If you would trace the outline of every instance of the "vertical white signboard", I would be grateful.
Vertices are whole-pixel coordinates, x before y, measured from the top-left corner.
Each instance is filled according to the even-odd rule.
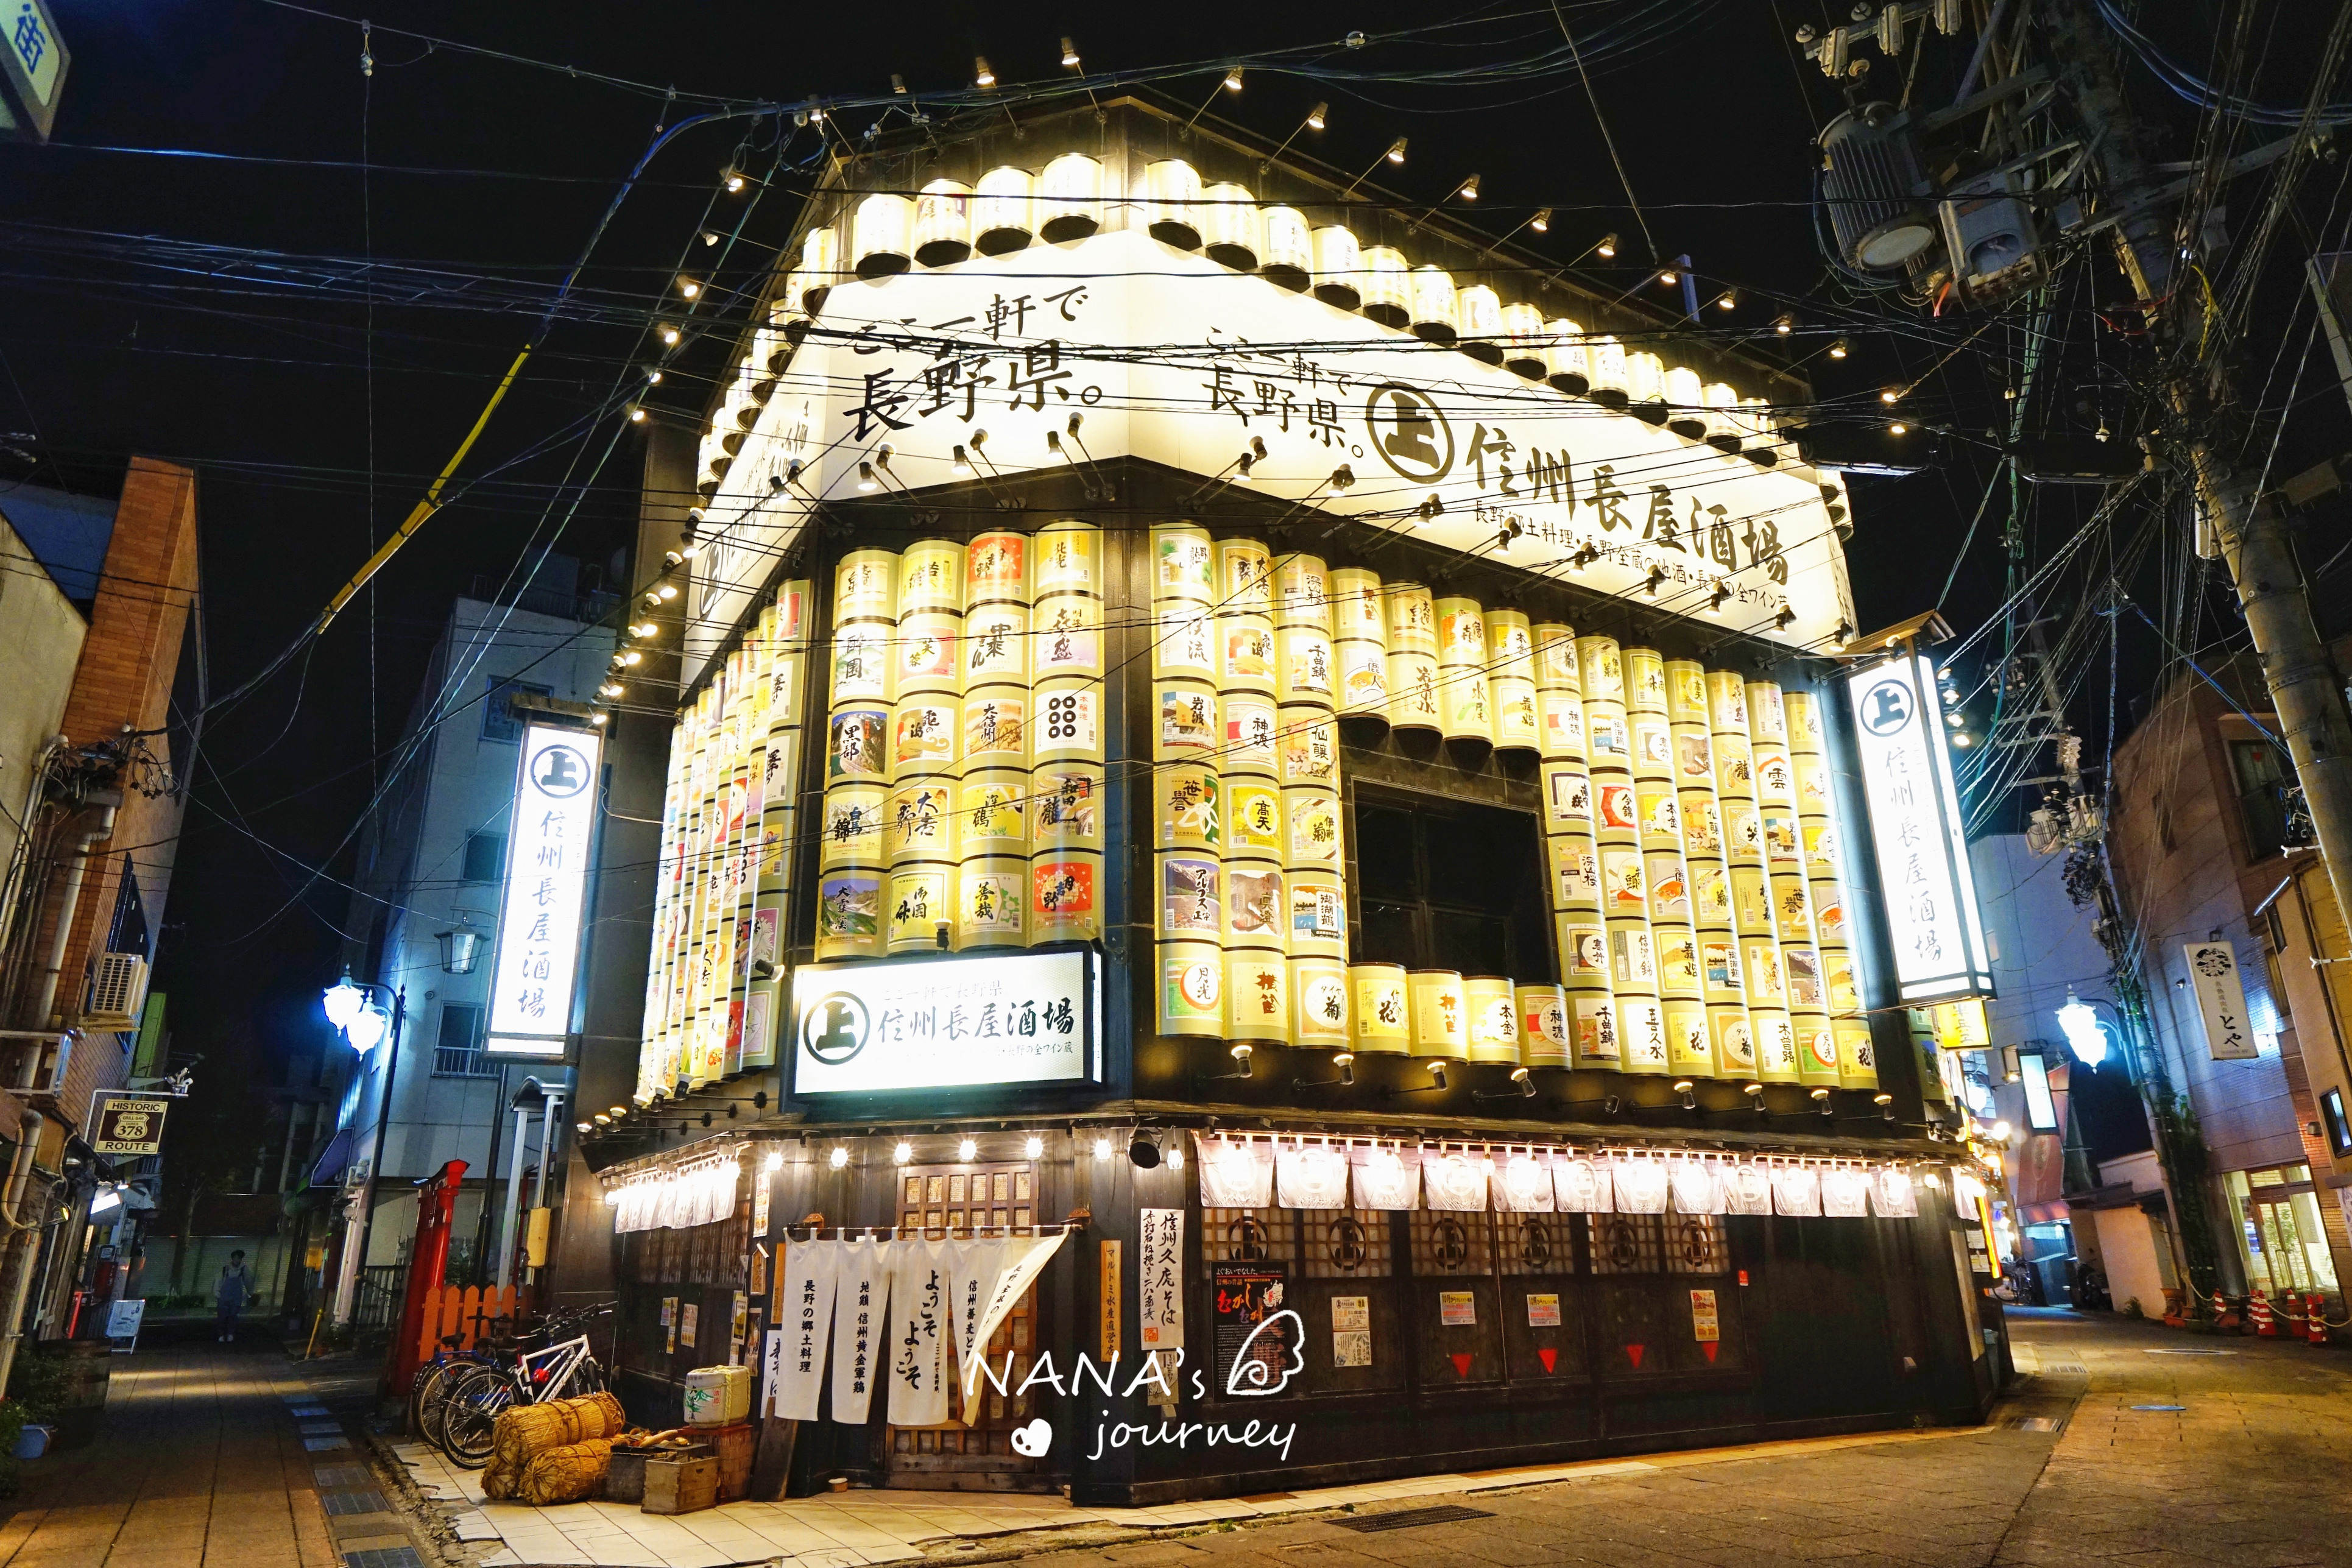
[[[1922,655],[1864,668],[1846,678],[1856,721],[1858,748],[1883,896],[1891,930],[1900,997],[1916,1004],[1972,994],[1991,995],[1993,991],[1932,664]]]
[[[593,836],[601,758],[601,737],[594,731],[533,722],[526,726],[509,829],[490,1008],[484,1049],[493,1055],[561,1059],[565,1053]]]
[[[2183,946],[2190,984],[2197,998],[2210,1057],[2213,1060],[2250,1060],[2261,1054],[2251,1025],[2234,947],[2225,940],[2189,942]]]

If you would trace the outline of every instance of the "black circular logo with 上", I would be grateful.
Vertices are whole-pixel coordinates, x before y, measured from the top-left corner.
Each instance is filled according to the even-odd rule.
[[[852,994],[838,991],[821,997],[805,1014],[801,1029],[802,1047],[812,1058],[827,1065],[844,1065],[860,1053],[867,1041],[871,1018],[864,1001]]]
[[[1433,483],[1448,475],[1454,458],[1454,438],[1445,416],[1427,394],[1402,383],[1382,383],[1369,395],[1364,411],[1373,447],[1389,467],[1401,477],[1416,483]]]
[[[584,754],[568,744],[556,743],[543,748],[531,759],[530,776],[534,786],[542,794],[553,798],[565,798],[579,793],[589,783],[589,769]]]
[[[1909,725],[1914,716],[1916,698],[1908,684],[1900,679],[1889,679],[1874,685],[1864,693],[1859,706],[1861,724],[1873,735],[1885,737],[1898,733]]]

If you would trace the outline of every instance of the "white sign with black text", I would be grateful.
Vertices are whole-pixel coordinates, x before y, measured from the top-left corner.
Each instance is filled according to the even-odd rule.
[[[2250,1021],[2234,946],[2224,940],[2186,943],[2184,949],[2190,985],[2198,1000],[2210,1056],[2213,1060],[2251,1060],[2260,1057],[2259,1047]]]
[[[1992,982],[1952,772],[1934,667],[1923,655],[1872,665],[1847,676],[1873,840],[1891,931],[1901,999],[1914,1005],[1961,996],[1992,994]]]
[[[794,1095],[889,1092],[1023,1082],[1081,1082],[1094,1079],[1099,1032],[1097,960],[1088,950],[803,966],[793,973]]]
[[[594,731],[533,722],[525,726],[509,832],[485,1051],[490,1055],[560,1058],[565,1054],[595,825],[602,739]]]

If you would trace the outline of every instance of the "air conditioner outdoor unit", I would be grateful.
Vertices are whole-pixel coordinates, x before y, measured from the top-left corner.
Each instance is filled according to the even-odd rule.
[[[79,1025],[86,1029],[102,1032],[137,1029],[148,984],[148,962],[143,956],[109,952],[99,956],[92,974],[89,1007]]]

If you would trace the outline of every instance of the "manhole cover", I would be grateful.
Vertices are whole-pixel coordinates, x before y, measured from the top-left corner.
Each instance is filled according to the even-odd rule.
[[[367,1468],[361,1465],[346,1464],[320,1466],[314,1468],[315,1483],[322,1489],[367,1488],[373,1484],[373,1476]]]
[[[303,1446],[307,1451],[315,1453],[347,1448],[351,1446],[346,1436],[338,1435],[331,1436],[311,1436],[303,1438]]]
[[[320,1492],[320,1502],[325,1512],[332,1516],[338,1516],[390,1511],[390,1504],[384,1494],[373,1489],[336,1489]]]
[[[1337,1519],[1330,1521],[1344,1529],[1361,1533],[1377,1532],[1452,1521],[1495,1517],[1489,1512],[1458,1505],[1438,1505],[1377,1514]]]

